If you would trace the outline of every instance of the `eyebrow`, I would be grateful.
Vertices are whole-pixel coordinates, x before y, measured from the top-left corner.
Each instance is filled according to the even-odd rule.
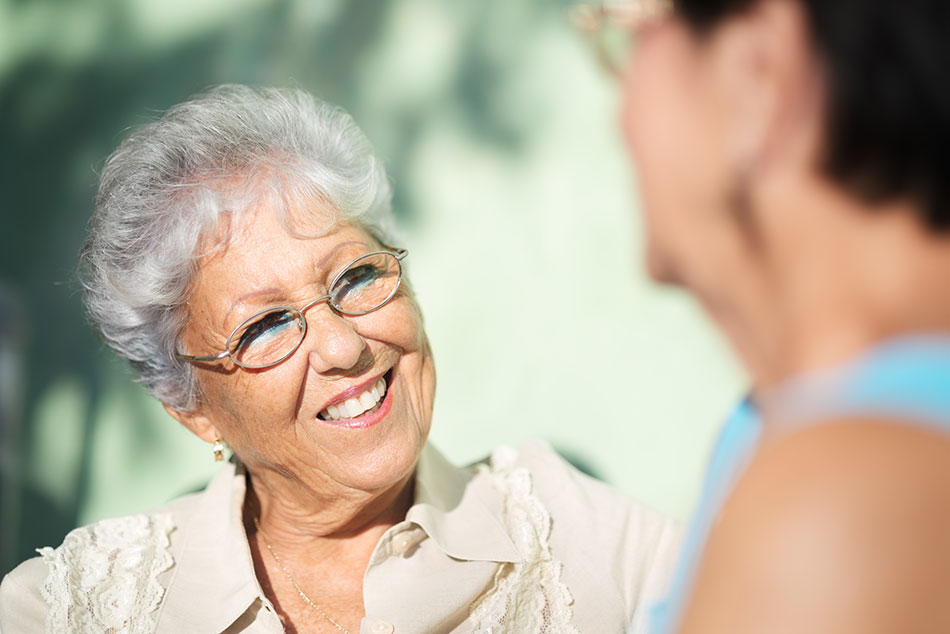
[[[275,287],[270,288],[260,289],[243,294],[234,300],[223,318],[221,327],[225,328],[228,318],[238,305],[251,298],[266,295],[277,296],[282,290]],[[316,263],[316,269],[322,266],[329,260],[341,249],[348,245],[357,245],[369,247],[365,242],[352,240],[338,244],[335,247]]]
[[[280,288],[272,287],[247,293],[237,298],[232,304],[224,316],[222,322],[221,327],[224,328],[230,315],[238,305],[251,298],[264,295],[270,295],[275,296],[280,292]]]

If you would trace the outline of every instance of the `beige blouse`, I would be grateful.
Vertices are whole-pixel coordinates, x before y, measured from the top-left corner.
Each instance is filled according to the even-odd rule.
[[[645,628],[645,607],[663,591],[679,540],[676,524],[577,471],[544,444],[534,442],[517,451],[502,446],[488,462],[463,469],[452,466],[431,445],[425,448],[418,464],[414,503],[404,520],[387,531],[376,546],[364,578],[365,617],[359,631],[364,634],[503,632],[583,633],[640,632]],[[86,632],[179,634],[184,633],[282,633],[281,622],[256,579],[241,517],[245,490],[245,470],[239,465],[226,465],[202,493],[187,496],[146,514],[104,521],[72,531],[58,549],[40,549],[41,556],[26,561],[4,578],[0,590],[0,630],[1,634]]]

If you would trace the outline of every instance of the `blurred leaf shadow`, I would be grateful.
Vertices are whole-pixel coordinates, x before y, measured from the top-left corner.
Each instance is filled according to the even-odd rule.
[[[72,5],[96,17],[103,26],[97,45],[84,58],[64,59],[36,46],[0,79],[0,191],[4,192],[0,246],[0,280],[10,284],[23,301],[26,319],[23,409],[17,452],[25,460],[39,440],[31,423],[42,396],[64,376],[79,382],[87,397],[83,413],[75,496],[65,506],[32,483],[23,480],[14,549],[0,553],[0,576],[31,554],[36,546],[55,545],[76,525],[89,491],[97,418],[105,392],[114,374],[115,363],[84,322],[75,267],[96,191],[96,171],[128,129],[211,84],[226,82],[297,84],[350,111],[358,120],[363,109],[356,81],[368,47],[379,38],[397,4],[395,0],[356,0],[336,3],[332,20],[300,26],[300,1],[265,2],[224,17],[204,31],[167,45],[143,44],[129,5],[121,0],[82,0]],[[517,55],[517,40],[497,54],[492,13],[506,5],[500,0],[491,0],[478,7],[463,28],[463,51],[449,92],[435,97],[409,112],[391,112],[388,124],[398,128],[396,150],[386,157],[392,179],[404,183],[414,148],[430,117],[448,107],[457,111],[472,135],[515,154],[524,143],[523,119],[510,114],[494,93],[511,55]],[[395,209],[404,221],[412,219],[413,194],[410,188],[396,186]],[[531,2],[521,19],[562,10],[564,3]],[[143,425],[132,451],[148,451],[151,441]],[[148,414],[133,398],[130,425]],[[7,0],[10,10],[26,9],[27,0]]]

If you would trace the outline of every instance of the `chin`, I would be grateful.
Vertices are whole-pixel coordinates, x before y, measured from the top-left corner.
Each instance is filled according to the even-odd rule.
[[[355,468],[351,474],[350,486],[364,491],[385,490],[403,481],[413,473],[422,448],[400,447],[384,456],[380,455],[373,456],[374,460],[367,461]]]
[[[366,491],[386,489],[402,481],[413,472],[426,440],[426,434],[415,428],[413,422],[407,422],[391,426],[385,435],[379,436],[368,446],[364,446],[362,452],[350,455],[349,473],[347,479],[350,486]]]
[[[655,247],[648,245],[646,261],[646,266],[649,277],[655,282],[666,285],[682,286],[683,282],[682,278],[677,272],[676,267],[672,264],[671,259]]]

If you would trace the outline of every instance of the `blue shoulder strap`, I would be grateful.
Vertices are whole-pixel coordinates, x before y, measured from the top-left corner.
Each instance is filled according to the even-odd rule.
[[[868,416],[888,418],[950,430],[950,335],[923,336],[894,339],[877,346],[857,359],[836,368],[794,379],[763,397],[761,401],[769,411],[781,412],[784,419],[797,426],[817,423],[845,416]],[[700,500],[690,525],[667,599],[653,606],[651,613],[651,633],[666,634],[674,632],[689,593],[698,562],[716,516],[751,457],[761,434],[762,422],[758,409],[746,398],[727,420],[711,455]]]
[[[950,429],[950,337],[934,336],[913,336],[887,341],[852,362],[831,370],[812,374],[789,382],[776,391],[776,402],[768,404],[767,409],[781,412],[795,424],[807,424],[844,416],[867,416],[891,418]]]
[[[747,398],[742,401],[729,417],[722,429],[710,457],[698,506],[686,533],[681,553],[672,578],[671,587],[666,599],[653,605],[650,614],[651,632],[658,633],[674,632],[685,599],[688,595],[694,572],[719,508],[726,499],[739,472],[753,452],[761,432],[761,423],[757,410]]]

